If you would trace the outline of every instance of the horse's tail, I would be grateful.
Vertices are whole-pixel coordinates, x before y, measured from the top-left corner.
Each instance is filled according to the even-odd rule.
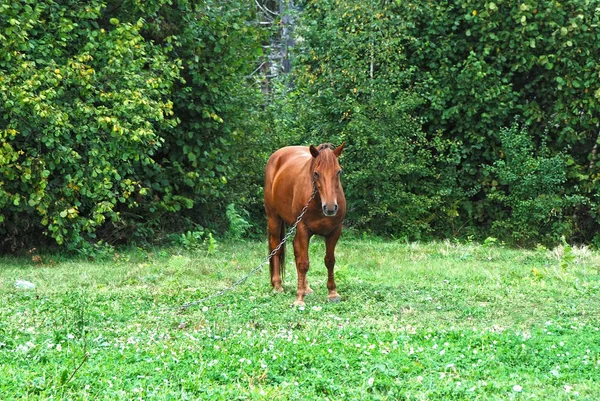
[[[285,278],[285,270],[286,266],[285,263],[286,247],[286,243],[283,243],[282,248],[281,246],[279,257],[280,267],[280,271],[281,277],[283,282]],[[283,240],[286,234],[285,229],[286,228],[285,223],[282,222],[280,232],[280,241],[284,241]]]
[[[269,260],[271,282],[273,278],[274,268],[274,262],[273,258],[279,258],[280,274],[283,283],[285,275],[285,265],[286,243],[282,243],[280,248],[277,254],[276,254]],[[285,223],[282,221],[281,223],[279,237],[279,243],[284,240],[285,234]]]

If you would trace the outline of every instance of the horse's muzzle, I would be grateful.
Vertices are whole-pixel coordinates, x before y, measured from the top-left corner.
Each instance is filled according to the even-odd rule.
[[[338,210],[338,206],[337,204],[331,205],[324,204],[322,207],[324,216],[328,216],[331,217],[336,215]]]

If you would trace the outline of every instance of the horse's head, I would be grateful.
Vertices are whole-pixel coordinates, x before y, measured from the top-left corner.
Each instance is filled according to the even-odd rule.
[[[342,171],[338,159],[344,147],[344,143],[335,149],[329,144],[321,144],[318,148],[312,145],[310,147],[310,152],[313,157],[313,161],[311,169],[312,176],[321,200],[323,213],[326,216],[335,216],[338,210],[338,201],[337,196],[341,187],[340,175]]]

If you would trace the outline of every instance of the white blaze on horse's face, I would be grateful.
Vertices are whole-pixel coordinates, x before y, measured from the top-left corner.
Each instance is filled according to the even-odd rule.
[[[341,186],[340,176],[342,171],[338,162],[338,158],[342,151],[344,143],[332,151],[329,147],[321,147],[318,149],[311,145],[310,151],[314,159],[313,170],[313,178],[321,201],[323,214],[328,217],[332,217],[336,215],[338,211],[337,195]]]

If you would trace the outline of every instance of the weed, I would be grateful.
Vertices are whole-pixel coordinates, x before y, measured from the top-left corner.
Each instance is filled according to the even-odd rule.
[[[226,209],[226,216],[229,223],[229,229],[228,234],[231,238],[236,239],[240,239],[251,227],[251,225],[242,215],[249,217],[249,213],[245,210],[238,212],[235,207],[234,203],[230,203]]]
[[[487,237],[484,241],[482,245],[484,247],[489,247],[496,246],[498,243],[498,239],[494,237]]]
[[[182,247],[187,250],[198,250],[203,245],[205,238],[205,234],[204,230],[201,229],[193,231],[188,231],[179,235],[177,239],[176,243]]]
[[[566,241],[564,235],[561,239],[563,247],[562,254],[560,258],[560,266],[564,272],[565,271],[572,266],[576,259],[573,249]]]
[[[213,236],[212,233],[208,233],[208,235],[205,241],[205,243],[207,246],[207,255],[211,255],[216,251],[218,244],[216,240]]]
[[[214,237],[211,232],[205,230],[199,225],[195,231],[189,231],[172,237],[173,242],[188,251],[193,251],[206,250],[207,255],[213,254],[215,252],[218,245],[217,241]],[[164,255],[164,250],[160,252]]]

